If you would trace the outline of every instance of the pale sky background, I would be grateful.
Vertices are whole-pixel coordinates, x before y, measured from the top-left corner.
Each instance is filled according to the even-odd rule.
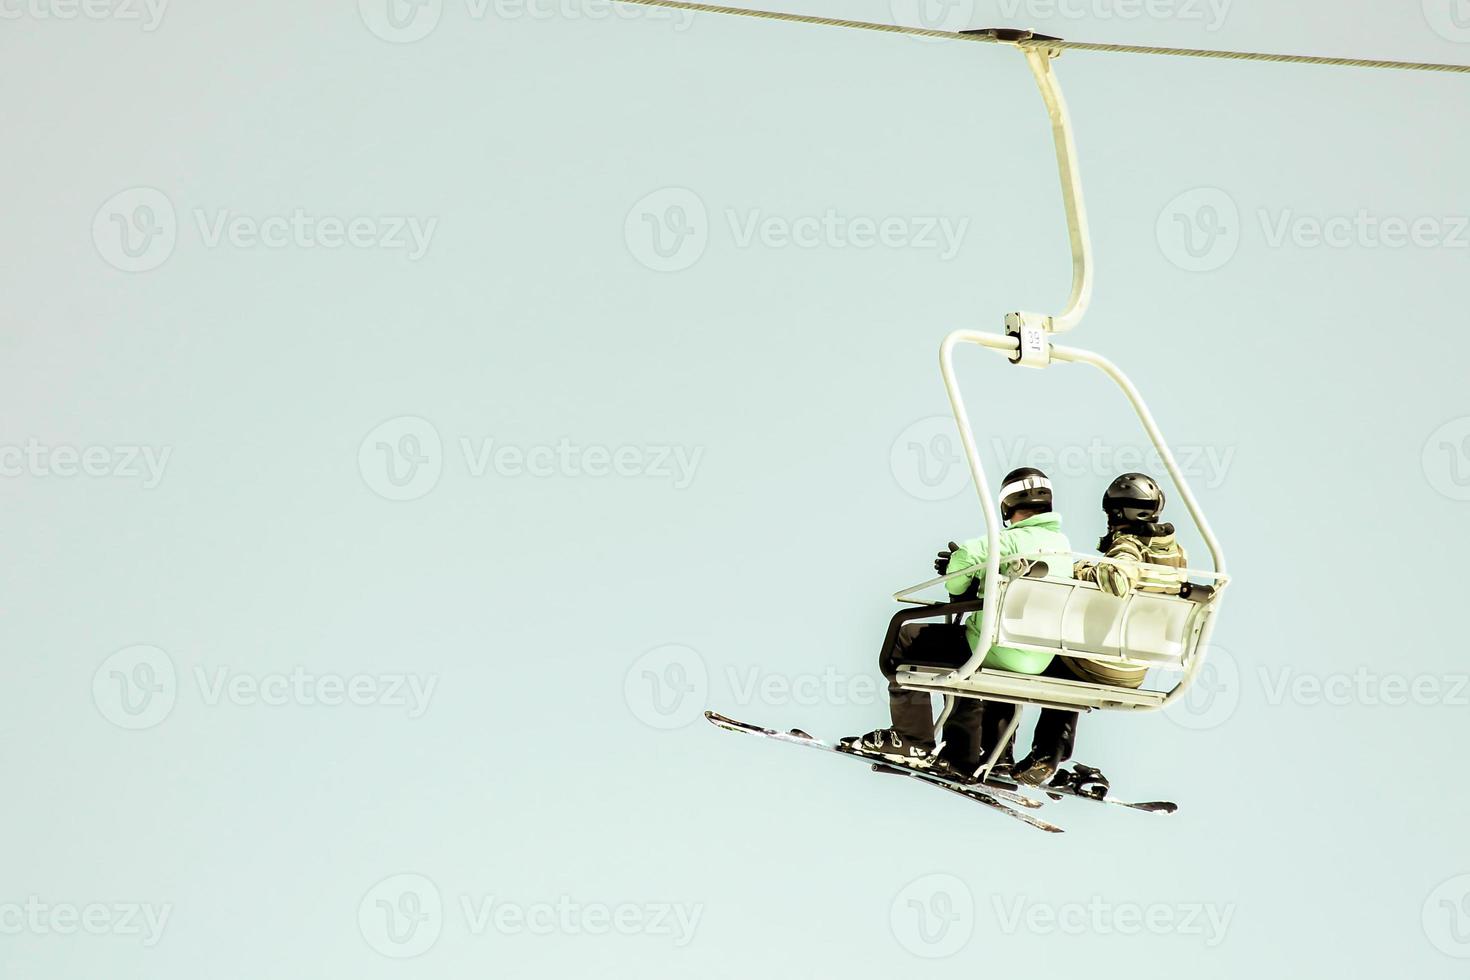
[[[1077,757],[1109,771],[1120,794],[1179,801],[1167,819],[1065,801],[1045,809],[1069,833],[1049,838],[960,800],[825,757],[716,732],[697,718],[703,708],[836,739],[884,721],[873,665],[894,590],[923,579],[937,547],[982,528],[952,445],[935,353],[951,328],[999,329],[1005,311],[1060,307],[1070,272],[1046,117],[1022,57],[1001,48],[566,0],[192,4],[0,0],[0,184],[8,189],[0,261],[5,684],[0,690],[9,804],[0,818],[0,963],[22,978],[538,976],[824,980],[1035,972],[1108,978],[1462,976],[1470,950],[1470,793],[1460,776],[1470,692],[1458,578],[1470,537],[1470,407],[1463,293],[1470,253],[1470,77],[1067,53],[1056,66],[1074,113],[1099,269],[1093,312],[1068,342],[1103,352],[1132,374],[1179,453],[1236,575],[1198,694],[1168,717],[1085,717]],[[1026,26],[1072,39],[1470,62],[1470,6],[1461,0],[952,2],[806,1],[785,9],[887,22]],[[972,351],[960,364],[993,475],[1025,461],[1049,467],[1075,545],[1096,543],[1101,490],[1117,471],[1150,465],[1121,398],[1081,368],[1016,373]]]

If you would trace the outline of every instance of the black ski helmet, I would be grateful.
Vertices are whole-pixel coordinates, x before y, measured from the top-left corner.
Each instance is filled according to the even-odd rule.
[[[1044,513],[1052,511],[1053,495],[1051,482],[1043,471],[1031,467],[1022,467],[1010,471],[1003,479],[999,495],[1003,521],[1009,522],[1013,513],[1020,508]]]
[[[1154,479],[1145,474],[1133,472],[1120,475],[1109,485],[1104,494],[1102,505],[1110,525],[1154,522],[1161,515],[1165,502],[1165,494]]]

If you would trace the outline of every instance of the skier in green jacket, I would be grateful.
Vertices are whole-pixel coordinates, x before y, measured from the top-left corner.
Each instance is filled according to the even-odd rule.
[[[946,623],[904,624],[898,631],[895,643],[881,651],[880,668],[888,680],[891,726],[841,741],[846,747],[861,753],[917,761],[925,760],[935,753],[935,729],[930,696],[925,692],[903,690],[894,682],[898,665],[907,663],[947,667],[963,666],[981,641],[981,612],[974,612],[963,625]],[[1026,466],[1006,475],[999,494],[1001,514],[1006,526],[999,534],[1001,570],[1010,576],[1026,573],[1026,561],[1018,556],[1046,553],[1070,556],[1071,545],[1060,529],[1061,517],[1052,511],[1053,495],[1050,480],[1039,470]],[[977,770],[1014,715],[1015,705],[966,697],[958,698],[944,727],[940,763],[967,776]],[[941,576],[969,569],[974,573],[949,579],[945,585],[955,601],[976,598],[983,586],[988,540],[982,536],[940,552],[934,566]],[[1044,672],[1053,655],[994,645],[988,651],[983,667],[1033,674]],[[1072,562],[1068,556],[1047,567],[1051,576],[1072,577]]]

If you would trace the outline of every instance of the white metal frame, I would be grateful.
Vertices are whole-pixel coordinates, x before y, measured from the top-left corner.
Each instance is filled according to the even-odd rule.
[[[946,717],[956,696],[979,697],[1079,710],[1102,706],[1154,711],[1177,699],[1195,678],[1207,657],[1207,646],[1221,592],[1228,580],[1224,555],[1213,532],[1142,396],[1124,373],[1104,357],[1085,350],[1051,344],[1050,335],[1073,329],[1085,314],[1092,292],[1091,248],[1070,118],[1051,63],[1059,51],[1029,46],[1021,49],[1034,75],[1050,116],[1067,217],[1073,264],[1071,296],[1066,310],[1055,317],[1021,311],[1006,316],[1006,335],[964,330],[951,332],[939,349],[941,370],[986,525],[987,552],[982,593],[987,597],[981,616],[981,638],[971,659],[955,670],[902,670],[897,680],[902,687],[946,695]],[[1076,685],[1101,689],[1107,687],[1017,674],[1014,692],[995,692],[997,671],[983,671],[989,681],[986,692],[967,689],[997,637],[999,612],[1006,578],[1000,572],[999,520],[954,369],[954,351],[960,344],[973,344],[1003,353],[1015,364],[1043,369],[1056,361],[1087,364],[1101,371],[1122,390],[1152,442],[1210,552],[1214,572],[1200,573],[1216,580],[1216,590],[1202,616],[1195,650],[1179,683],[1163,697],[1131,698],[1119,692],[1113,704],[1103,695],[1096,703],[1058,704],[1041,693],[1047,686]],[[895,600],[912,602],[911,594],[953,576],[947,576],[895,593]],[[1101,556],[1088,556],[1088,561],[1109,561]],[[987,768],[1000,753],[999,745]]]
[[[1034,47],[1021,48],[1034,75],[1050,117],[1067,220],[1073,263],[1073,279],[1068,305],[1062,314],[1051,316],[1022,312],[1011,315],[1041,323],[1051,334],[1072,330],[1081,320],[1089,306],[1093,287],[1090,238],[1076,149],[1066,103],[1052,66],[1056,51]]]

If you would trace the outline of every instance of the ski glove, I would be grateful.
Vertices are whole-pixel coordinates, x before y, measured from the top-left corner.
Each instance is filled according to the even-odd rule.
[[[952,541],[948,543],[948,549],[939,551],[936,558],[934,565],[937,574],[942,576],[948,573],[948,566],[954,552],[959,550],[959,546]]]

